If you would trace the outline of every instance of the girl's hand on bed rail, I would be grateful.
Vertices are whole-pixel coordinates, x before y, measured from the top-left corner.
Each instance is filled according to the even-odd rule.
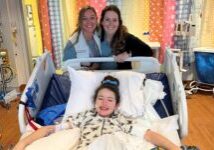
[[[120,63],[125,61],[126,59],[130,57],[131,54],[126,52],[124,52],[115,56],[114,57],[114,58],[116,62],[120,62]]]
[[[98,70],[99,68],[99,64],[97,63],[92,63],[92,64],[89,68],[89,70]]]
[[[91,70],[93,71],[94,70],[98,70],[100,66],[99,65],[98,63],[91,63],[91,65],[89,66],[81,66],[81,70],[88,70],[86,71]]]

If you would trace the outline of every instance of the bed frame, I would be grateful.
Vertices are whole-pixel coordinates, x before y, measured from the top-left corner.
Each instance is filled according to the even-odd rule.
[[[136,67],[133,69],[139,72],[146,73],[162,72],[166,74],[168,78],[172,100],[174,112],[179,115],[179,134],[181,138],[185,137],[188,132],[188,120],[187,109],[186,98],[179,70],[176,62],[176,58],[170,49],[166,49],[165,62],[161,65],[156,58],[150,57],[136,57],[130,58],[126,61],[140,61],[140,63],[135,63],[134,66]],[[26,93],[29,87],[31,87],[36,84],[38,88],[37,91],[34,91],[34,101],[37,109],[30,108],[30,114],[34,117],[37,113],[42,103],[43,98],[49,82],[52,76],[56,71],[53,62],[49,53],[45,53],[37,59],[37,62],[35,67],[25,89],[21,97],[21,101],[26,104],[27,98]],[[19,106],[18,115],[19,125],[21,133],[24,133],[26,127],[25,106],[21,104]],[[76,59],[67,61],[64,65],[68,65],[75,61],[76,62],[89,62],[87,61],[94,62],[109,62],[115,60],[112,58],[90,58],[88,59]]]

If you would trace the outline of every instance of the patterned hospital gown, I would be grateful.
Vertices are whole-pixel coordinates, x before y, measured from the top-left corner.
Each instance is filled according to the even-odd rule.
[[[114,113],[110,116],[112,117],[103,117],[99,116],[95,110],[96,109],[94,109],[80,113],[73,117],[69,117],[68,120],[70,120],[74,126],[79,127],[80,129],[80,140],[77,149],[81,149],[86,147],[90,144],[97,138],[105,134],[110,134],[119,131],[123,131],[121,132],[132,134],[133,127],[133,123],[136,121],[134,119],[128,118],[117,112]],[[147,130],[148,128],[144,129]]]

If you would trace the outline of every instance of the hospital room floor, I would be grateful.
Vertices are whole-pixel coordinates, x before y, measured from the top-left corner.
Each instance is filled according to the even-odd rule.
[[[189,114],[189,133],[187,137],[186,137],[182,140],[183,144],[190,145],[196,145],[202,150],[213,150],[214,148],[214,97],[212,94],[202,93],[196,93],[198,94],[192,95],[187,99],[188,110]],[[15,144],[18,140],[20,136],[18,124],[17,112],[18,112],[17,106],[18,106],[19,99],[16,100],[11,102],[11,106],[8,110],[0,106],[0,145],[3,145],[4,149],[5,150],[9,148],[11,144]]]

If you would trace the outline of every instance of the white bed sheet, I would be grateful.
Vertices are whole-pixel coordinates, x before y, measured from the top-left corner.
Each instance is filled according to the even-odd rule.
[[[141,149],[150,150],[150,149],[155,146],[147,142],[141,138],[125,134],[125,133],[118,132],[110,135],[104,135],[98,138],[86,148],[84,149],[87,150],[123,150],[121,149],[134,150]],[[27,146],[26,150],[35,150],[42,149],[51,150],[74,150],[77,145],[80,135],[80,130],[77,128],[73,129],[72,129],[61,131],[54,133],[47,137],[42,138],[32,143],[31,145]],[[178,126],[177,121],[178,117],[179,116],[176,115],[162,119],[156,119],[152,121],[152,125],[151,129],[163,135],[175,143],[175,144],[180,145],[180,141],[177,130]],[[28,131],[27,133],[22,136],[25,136],[30,133]]]

